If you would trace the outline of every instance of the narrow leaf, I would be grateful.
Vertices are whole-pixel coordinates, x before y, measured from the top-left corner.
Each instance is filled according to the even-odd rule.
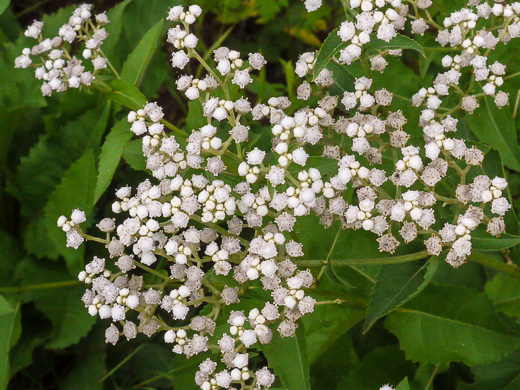
[[[74,163],[64,175],[61,182],[50,196],[47,204],[45,208],[45,226],[50,239],[55,243],[58,250],[65,259],[68,267],[71,274],[76,275],[83,266],[83,245],[77,250],[66,247],[66,235],[62,230],[56,227],[56,221],[62,215],[69,217],[72,210],[77,208],[89,214],[93,207],[94,203],[93,201],[97,175],[93,150],[88,150],[83,156]]]
[[[110,83],[114,91],[108,96],[109,99],[122,105],[133,110],[137,110],[143,107],[147,100],[145,96],[135,86],[124,80],[119,80],[115,80]]]
[[[505,233],[501,234],[498,238],[484,233],[482,234],[475,234],[471,241],[474,249],[478,250],[489,251],[496,251],[510,248],[520,243],[520,236],[513,235]]]
[[[147,67],[150,62],[157,47],[158,40],[163,26],[163,21],[162,19],[152,27],[143,37],[136,47],[128,57],[123,67],[121,74],[122,79],[125,80],[134,85],[139,85]]]
[[[94,199],[94,203],[96,203],[109,185],[112,179],[124,151],[133,134],[129,129],[129,126],[125,118],[116,124],[107,137],[102,147],[102,148],[99,160],[98,175]]]

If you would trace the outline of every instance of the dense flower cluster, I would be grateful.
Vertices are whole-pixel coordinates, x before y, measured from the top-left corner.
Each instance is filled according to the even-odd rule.
[[[108,34],[103,26],[110,22],[104,12],[92,18],[91,10],[92,6],[85,4],[75,10],[69,19],[68,23],[60,27],[57,37],[42,39],[43,22],[36,21],[26,29],[24,36],[38,40],[38,44],[30,48],[25,48],[22,53],[15,61],[15,67],[20,68],[35,67],[35,78],[43,81],[41,91],[44,96],[50,96],[54,91],[62,92],[70,88],[78,88],[82,86],[90,86],[98,72],[103,69],[107,68],[107,61],[102,52],[101,47]],[[80,57],[89,61],[88,68],[84,66],[82,60],[68,52],[75,41],[85,45]],[[39,62],[35,62],[32,57],[39,58]]]
[[[220,351],[220,359],[208,358],[201,363],[194,380],[204,390],[224,388],[269,388],[276,378],[266,367],[253,371],[248,350],[270,342],[275,331],[282,337],[294,336],[300,317],[313,312],[316,301],[305,291],[315,283],[311,271],[297,268],[305,248],[291,235],[298,218],[315,213],[325,228],[338,219],[346,229],[362,229],[376,234],[381,252],[394,253],[398,246],[420,238],[431,256],[447,251],[446,262],[458,268],[472,252],[472,235],[484,224],[491,235],[497,236],[506,230],[503,216],[511,207],[505,195],[508,182],[503,178],[480,175],[465,183],[470,169],[482,165],[484,153],[457,135],[457,120],[450,115],[460,108],[471,113],[478,107],[478,99],[489,94],[500,108],[508,102],[507,94],[497,90],[504,83],[505,66],[497,62],[487,65],[487,54],[498,45],[520,35],[520,2],[503,6],[471,1],[468,7],[452,13],[440,27],[428,16],[411,21],[413,33],[422,34],[429,28],[438,28],[438,43],[452,46],[459,54],[446,56],[441,63],[448,69],[436,77],[432,87],[420,89],[411,101],[421,109],[419,125],[424,131],[424,141],[414,145],[404,127],[408,121],[400,110],[392,110],[393,92],[377,88],[371,77],[356,78],[353,90],[336,97],[330,89],[335,83],[334,74],[325,67],[313,81],[317,53],[303,53],[294,70],[303,80],[296,93],[300,102],[309,101],[308,106],[296,110],[288,97],[273,97],[261,104],[248,97],[231,98],[230,87],[242,90],[254,81],[251,74],[266,65],[262,54],[252,52],[246,59],[239,52],[222,46],[214,51],[215,71],[196,53],[198,38],[189,30],[203,11],[197,6],[171,8],[167,19],[177,24],[168,31],[168,41],[175,48],[170,60],[174,68],[186,69],[193,58],[205,66],[207,76],[180,75],[175,85],[190,100],[200,102],[206,124],[183,137],[169,133],[162,108],[153,101],[127,116],[131,131],[142,140],[142,150],[153,179],[142,182],[136,189],[118,188],[112,209],[121,219],[105,218],[96,226],[107,238],[93,238],[80,229],[86,214],[76,209],[69,218],[61,217],[57,222],[67,235],[67,246],[78,248],[86,239],[105,243],[111,261],[95,257],[78,276],[88,287],[83,299],[89,314],[113,321],[106,331],[106,341],[115,344],[120,338],[133,339],[140,333],[150,336],[160,331],[174,352],[190,357],[214,348]],[[41,40],[41,22],[32,24],[25,34],[41,41],[16,60],[18,68],[31,65],[30,54],[49,57],[35,74],[44,79],[43,94],[91,83],[93,73],[85,72],[79,59],[69,57],[62,43],[79,39],[87,42],[83,57],[90,58],[96,71],[107,65],[99,50],[106,33],[91,23],[89,6],[81,6],[54,40]],[[337,61],[350,64],[360,59],[365,46],[375,39],[390,43],[408,22],[408,5],[402,0],[349,0],[349,6],[356,11],[355,20],[343,22],[336,33],[345,44]],[[247,146],[254,120],[270,128],[272,149]],[[265,301],[247,311],[232,310],[252,285],[261,288]],[[369,60],[372,70],[383,72],[388,64],[384,56],[401,54],[399,50],[379,50]],[[462,76],[483,84],[481,94],[467,95],[457,87]],[[477,26],[492,15],[503,25],[492,31]],[[324,173],[311,157],[334,164],[334,173]],[[441,184],[454,172],[458,180],[451,194]],[[452,111],[440,106],[449,95],[461,101]],[[217,320],[227,313],[225,331],[217,332]],[[454,214],[447,217],[440,212],[445,204],[453,205]],[[308,11],[318,9],[322,1],[306,0]],[[418,10],[427,10],[432,1],[415,1]],[[161,280],[159,284],[147,285],[147,273]],[[108,21],[104,15],[97,16],[99,26]],[[384,162],[388,150],[394,161]]]

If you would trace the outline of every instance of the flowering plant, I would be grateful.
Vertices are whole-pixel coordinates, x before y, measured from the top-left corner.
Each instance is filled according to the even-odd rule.
[[[110,39],[110,17],[84,4],[75,9],[54,37],[46,37],[44,22],[33,22],[24,35],[37,41],[13,61],[16,68],[33,68],[43,96],[53,97],[61,93],[95,93],[112,104],[101,115],[113,114],[116,123],[102,146],[96,173],[93,153],[88,149],[72,167],[46,209],[46,222],[54,217],[66,238],[66,247],[81,251],[89,240],[100,245],[78,271],[77,252],[62,247],[60,251],[85,287],[80,300],[90,316],[103,320],[105,342],[113,344],[157,335],[172,353],[196,362],[191,372],[194,384],[203,390],[222,389],[310,388],[309,364],[318,362],[341,335],[364,319],[363,332],[372,332],[383,316],[386,329],[397,338],[407,360],[420,363],[431,384],[453,362],[487,368],[520,348],[517,326],[500,318],[495,309],[516,317],[519,310],[498,305],[510,295],[502,290],[518,286],[517,246],[520,236],[505,168],[520,171],[520,155],[514,121],[509,110],[508,78],[514,78],[502,58],[520,33],[520,4],[472,0],[446,13],[428,0],[343,0],[334,5],[345,10],[341,21],[317,50],[308,51],[284,67],[287,93],[265,93],[266,60],[261,52],[243,53],[218,41],[203,54],[203,9],[197,5],[173,5],[165,16],[143,36],[119,72],[103,49]],[[139,88],[164,30],[176,81],[169,88],[178,101],[189,101],[186,123],[170,119],[168,100],[148,100]],[[127,143],[140,148],[128,162],[149,174],[133,188],[125,184],[116,187],[110,211],[93,228],[89,219],[94,206],[109,186]],[[469,273],[470,263],[500,272],[485,285],[487,296],[456,278]],[[404,389],[421,384],[420,373],[407,373],[392,384]],[[60,202],[70,186],[77,186],[84,197]],[[305,0],[304,5],[309,12],[320,12],[321,0]],[[329,331],[340,333],[325,338],[319,324],[330,315]],[[423,78],[420,86],[408,63],[417,63]],[[94,169],[94,187],[82,171]],[[390,388],[383,377],[377,387]]]

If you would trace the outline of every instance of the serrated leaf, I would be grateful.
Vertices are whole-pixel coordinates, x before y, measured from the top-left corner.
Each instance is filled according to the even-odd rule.
[[[479,365],[472,368],[472,370],[475,376],[475,383],[471,385],[462,385],[459,390],[518,390],[520,387],[520,349],[509,356],[506,357],[497,362],[486,365]]]
[[[477,136],[479,140],[495,148],[500,154],[505,165],[510,168],[520,172],[520,152],[514,120],[507,106],[501,109],[497,108],[489,97],[485,97],[480,100],[480,107],[476,109],[472,115],[466,114],[465,119],[473,133]]]
[[[83,156],[74,163],[64,175],[61,182],[50,196],[47,204],[45,208],[45,226],[50,239],[54,242],[61,255],[65,258],[69,271],[75,276],[81,269],[83,265],[83,258],[84,248],[83,244],[78,250],[66,247],[66,235],[62,230],[56,227],[56,221],[62,215],[69,217],[72,210],[77,208],[83,211],[88,215],[92,209],[94,204],[93,200],[96,183],[97,172],[95,166],[95,158],[92,150],[88,150]]]
[[[366,333],[378,319],[386,315],[418,294],[429,284],[437,268],[439,263],[438,259],[434,258],[432,260],[421,264],[417,262],[412,262],[400,264],[392,264],[382,267],[377,277],[376,282],[373,287],[373,292],[362,332]]]
[[[11,349],[16,343],[20,336],[21,332],[21,315],[20,308],[21,304],[20,297],[13,295],[14,296],[9,296],[4,299],[5,303],[9,305],[9,311],[6,306],[4,308],[5,314],[0,315],[0,389],[6,389],[8,384],[10,368],[9,359],[9,353]]]
[[[339,27],[331,32],[325,40],[317,55],[313,73],[314,80],[321,72],[333,59],[337,55],[341,49],[345,48],[348,45],[342,41],[338,34]]]
[[[423,292],[403,306],[389,315],[385,322],[385,327],[399,338],[400,346],[405,352],[408,359],[422,363],[441,364],[455,361],[464,363],[470,366],[489,363],[495,361],[517,349],[520,345],[519,335],[506,328],[499,319],[492,304],[484,293],[480,293],[465,287],[439,286],[429,285]]]
[[[347,47],[348,43],[342,41],[338,34],[339,28],[338,27],[332,31],[325,40],[317,55],[316,62],[314,69],[313,76],[314,80],[319,75],[322,70],[328,66],[342,49]],[[376,38],[371,41],[362,48],[367,51],[378,50],[410,49],[418,52],[425,56],[425,51],[419,43],[412,39],[400,34],[396,34],[398,35],[389,42],[382,41]]]
[[[112,93],[108,95],[109,99],[122,105],[132,110],[136,110],[140,109],[145,105],[147,100],[145,96],[135,86],[124,80],[115,79],[111,82],[111,86],[113,89]]]
[[[296,332],[295,336],[286,338],[281,338],[278,333],[274,336],[273,341],[269,344],[262,345],[261,349],[264,353],[269,363],[269,366],[274,369],[275,374],[280,377],[282,381],[289,390],[310,390],[310,381],[309,376],[310,370],[307,355],[305,337],[303,327],[301,323]]]
[[[66,123],[55,132],[43,135],[38,142],[30,151],[27,157],[22,158],[21,163],[18,168],[14,185],[18,191],[18,198],[21,202],[23,214],[33,217],[36,213],[42,210],[47,202],[51,193],[56,187],[71,164],[79,158],[88,148],[98,148],[103,134],[106,128],[110,110],[110,104],[104,107],[86,112],[82,115]]]
[[[97,183],[94,198],[94,203],[96,203],[107,188],[111,181],[125,149],[133,134],[130,130],[126,119],[123,119],[116,124],[107,137],[102,147],[99,159]]]
[[[121,74],[121,78],[134,85],[139,85],[141,80],[148,65],[157,47],[159,36],[162,30],[163,20],[160,20],[146,33],[130,55],[128,57],[123,66]]]
[[[142,140],[132,140],[127,144],[125,149],[123,153],[123,157],[126,162],[135,170],[142,171],[146,171],[146,159],[143,154],[142,149]]]
[[[516,245],[520,244],[520,236],[513,235],[505,233],[502,233],[499,237],[495,237],[485,233],[480,234],[474,233],[471,240],[473,248],[477,250],[490,251],[496,251],[510,248]]]

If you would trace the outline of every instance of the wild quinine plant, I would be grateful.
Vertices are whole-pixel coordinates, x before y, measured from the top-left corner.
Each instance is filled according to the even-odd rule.
[[[82,299],[89,314],[107,322],[106,342],[115,344],[122,339],[159,333],[174,353],[191,357],[207,353],[193,376],[200,389],[262,389],[274,386],[277,374],[290,389],[304,389],[276,358],[285,337],[301,342],[301,317],[312,316],[317,304],[328,304],[318,282],[325,270],[335,276],[334,266],[405,263],[428,258],[428,273],[442,260],[457,269],[470,259],[518,278],[520,274],[505,250],[520,242],[504,170],[489,171],[484,161],[487,152],[515,170],[520,163],[507,144],[495,144],[492,129],[483,128],[470,116],[482,106],[498,118],[510,97],[503,87],[508,78],[506,66],[492,53],[520,35],[520,3],[470,0],[464,7],[435,19],[430,15],[431,0],[342,0],[346,18],[328,37],[319,51],[302,53],[293,69],[301,80],[294,96],[274,96],[261,101],[257,95],[264,81],[258,76],[267,63],[261,53],[244,54],[226,46],[214,47],[211,61],[198,53],[201,6],[172,6],[167,16],[171,64],[177,71],[176,88],[189,102],[192,127],[186,132],[167,120],[158,102],[147,102],[139,90],[118,73],[102,50],[109,18],[104,13],[93,16],[91,5],[80,5],[54,38],[45,38],[43,22],[33,22],[24,33],[38,42],[15,60],[15,68],[33,67],[44,97],[71,89],[99,89],[115,102],[131,108],[125,126],[140,140],[150,177],[135,188],[119,187],[112,208],[114,215],[100,220],[96,227],[102,234],[96,237],[86,233],[87,214],[77,208],[56,222],[66,235],[68,247],[79,248],[86,240],[102,244],[108,251],[106,258],[91,258],[78,277],[87,287]],[[446,349],[423,359],[418,346],[423,340],[405,325],[439,326],[400,313],[386,323],[411,360],[439,364],[446,361],[491,362],[519,348],[518,340],[505,330],[489,342],[509,344],[505,351],[485,359],[475,359],[476,350],[488,348],[484,336],[467,329],[467,344],[447,341]],[[310,259],[307,255],[309,240],[300,238],[339,223],[343,229],[365,231],[378,243],[381,258],[350,261],[330,258]],[[377,86],[382,74],[403,56],[403,50],[415,52],[427,71],[433,56],[441,55],[443,69],[412,96],[398,96],[397,92]],[[374,291],[366,316],[365,330],[423,290],[431,279],[410,275],[416,290],[389,296]],[[451,305],[453,296],[436,290],[433,284],[428,290],[433,302]],[[156,47],[162,21],[141,42],[144,50]],[[428,58],[420,39],[428,31],[437,34]],[[146,60],[134,56],[135,66],[126,73],[139,80]],[[485,257],[478,250],[500,250],[508,259],[507,263]],[[472,324],[479,311],[456,314],[460,324]],[[309,13],[322,7],[321,0],[305,0]],[[498,318],[474,326],[494,331]],[[428,311],[427,302],[412,300],[414,309]],[[438,335],[426,341],[424,349],[450,329],[440,327]],[[331,303],[347,303],[342,292]],[[468,123],[481,142],[470,136]],[[342,242],[337,245],[355,246],[357,242]],[[500,157],[488,147],[499,147]]]

